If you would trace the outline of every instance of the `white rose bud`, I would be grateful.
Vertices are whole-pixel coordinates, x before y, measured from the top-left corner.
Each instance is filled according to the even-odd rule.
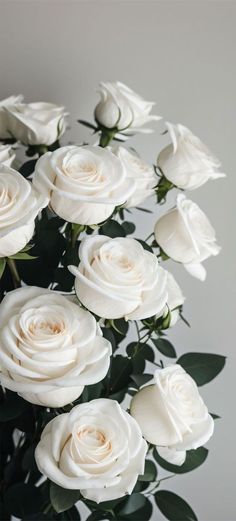
[[[137,240],[126,238],[111,238],[99,235],[90,237],[82,241],[79,250],[80,263],[78,268],[74,266],[69,266],[69,270],[76,276],[75,287],[77,295],[82,304],[100,317],[110,319],[123,318],[137,320],[146,318],[155,315],[161,316],[164,312],[167,300],[167,275],[165,270],[161,268],[155,255],[145,250]]]
[[[148,164],[141,159],[135,154],[123,146],[113,147],[113,152],[119,157],[126,172],[128,178],[132,179],[135,186],[134,192],[123,205],[127,208],[135,207],[137,206],[150,196],[154,194],[154,188],[157,184],[157,177],[154,171],[153,166]]]
[[[163,149],[160,153],[157,159],[157,164],[161,169],[165,177],[176,186],[184,190],[194,190],[205,183],[210,179],[217,179],[220,177],[225,177],[225,174],[219,172],[220,164],[219,160],[215,158],[205,145],[187,128],[182,125],[173,125],[167,122],[167,126],[172,140],[172,144]]]
[[[205,183],[210,179],[217,179],[225,176],[225,174],[219,172],[220,164],[219,160],[214,157],[208,149],[189,129],[182,125],[173,125],[167,122],[167,126],[173,143],[163,149],[160,153],[157,160],[157,164],[163,172],[165,177],[173,184],[181,189],[188,190],[193,190],[199,187]]]
[[[15,154],[13,148],[9,145],[0,144],[0,164],[10,167],[12,164],[15,158]]]
[[[25,247],[33,235],[34,231],[34,221],[39,212],[48,204],[48,199],[37,192],[30,182],[25,179],[21,174],[11,168],[0,164],[0,252],[0,258],[4,257],[8,257],[15,254]]]
[[[21,95],[17,95],[19,96],[11,96],[7,98],[0,101],[0,139],[8,139],[13,137],[9,131],[9,128],[7,114],[5,109],[9,106],[13,106],[14,104],[18,104],[22,102],[23,100],[23,96]]]
[[[66,298],[58,293],[46,289],[34,287],[24,287],[8,293],[1,303],[0,336],[0,364],[1,368],[0,381],[3,386],[17,393],[29,402],[50,407],[61,407],[80,397],[85,385],[90,385],[98,382],[104,378],[109,368],[111,351],[111,343],[103,338],[101,330],[92,314],[84,310],[74,303],[71,297]]]
[[[173,327],[177,322],[179,318],[180,314],[180,308],[183,304],[185,300],[185,298],[180,287],[171,273],[167,271],[167,289],[168,295],[167,306],[167,310],[166,315],[170,310],[171,314],[171,317],[169,327]]]
[[[162,119],[158,116],[152,115],[150,113],[155,103],[146,101],[124,84],[120,82],[101,82],[99,92],[101,97],[101,101],[97,105],[95,109],[95,117],[98,123],[109,129],[116,128],[121,131],[124,130],[127,132],[132,131],[139,131],[144,132],[148,130],[146,129],[139,128],[152,121]]]
[[[143,474],[147,445],[143,438],[139,427],[135,420],[115,401],[107,399],[97,399],[81,404],[72,409],[70,413],[58,416],[49,422],[42,433],[41,440],[36,448],[35,457],[39,470],[52,481],[63,488],[79,490],[84,498],[97,502],[113,500],[132,493],[139,474]]]
[[[178,262],[182,263],[188,272],[201,280],[205,280],[206,274],[206,270],[200,263],[212,255],[216,255],[220,252],[220,248],[216,242],[215,232],[206,216],[197,204],[188,199],[182,194],[177,195],[177,206],[172,210],[162,216],[157,222],[155,226],[155,237],[157,242],[162,249],[169,257]]]
[[[161,456],[171,463],[179,465],[183,464],[185,457],[184,451],[197,448],[203,445],[209,440],[213,433],[214,427],[214,422],[210,414],[200,395],[196,384],[189,374],[188,375],[182,367],[176,364],[155,372],[155,384],[146,386],[136,393],[131,402],[131,414],[137,421],[146,440],[151,443],[157,446]]]
[[[34,103],[25,104],[21,103],[12,105],[7,105],[5,109],[7,118],[7,123],[10,134],[17,140],[21,141],[25,145],[51,145],[62,136],[66,129],[66,119],[67,114],[64,107],[55,105],[56,104],[41,102],[36,102]]]
[[[134,191],[135,187],[132,179],[128,179],[120,160],[109,150],[96,146],[87,146],[66,146],[45,154],[37,161],[33,178],[33,184],[50,198],[50,205],[54,212],[67,221],[84,225],[91,225],[99,223],[107,219],[113,212],[116,206],[123,204]]]

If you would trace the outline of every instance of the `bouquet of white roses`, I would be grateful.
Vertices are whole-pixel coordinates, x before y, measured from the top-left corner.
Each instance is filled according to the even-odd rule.
[[[166,124],[170,144],[161,151],[154,165],[148,164],[127,144],[128,138],[137,132],[148,133],[147,124],[161,118],[151,114],[154,104],[146,101],[122,83],[101,83],[99,100],[94,112],[94,123],[78,120],[96,135],[96,144],[61,145],[60,140],[66,129],[67,113],[63,107],[48,103],[24,103],[21,96],[13,96],[0,102],[0,276],[1,280],[0,329],[1,515],[1,520],[10,520],[13,515],[25,521],[80,520],[80,503],[87,507],[87,520],[148,521],[156,507],[171,521],[192,521],[198,519],[186,501],[163,487],[162,481],[169,477],[194,470],[205,461],[208,451],[204,446],[213,434],[215,414],[209,413],[197,387],[210,382],[223,368],[226,357],[213,354],[192,352],[179,356],[167,338],[168,329],[182,318],[184,297],[176,280],[166,268],[165,260],[172,259],[181,264],[192,275],[204,281],[206,273],[203,261],[219,252],[214,230],[204,212],[182,192],[198,188],[209,180],[225,176],[219,170],[220,164],[203,143],[183,125]],[[132,208],[149,211],[139,206],[150,196],[156,197],[157,204],[163,204],[172,188],[179,190],[175,207],[159,217],[147,240],[135,236],[135,225],[132,221]],[[29,158],[21,166],[17,157],[20,146]],[[162,478],[158,473],[163,470],[171,473]],[[134,337],[127,341],[128,330]]]

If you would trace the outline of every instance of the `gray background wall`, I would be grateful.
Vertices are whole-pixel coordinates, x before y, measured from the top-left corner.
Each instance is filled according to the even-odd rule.
[[[191,323],[191,330],[181,323],[172,331],[170,336],[179,352],[198,350],[228,355],[227,368],[215,381],[201,389],[210,410],[221,415],[222,419],[217,421],[214,438],[209,444],[210,453],[206,464],[194,472],[165,482],[165,487],[178,493],[189,501],[198,515],[200,521],[232,521],[236,519],[235,496],[235,344],[233,327],[235,323],[234,253],[235,247],[235,94],[236,90],[235,53],[236,34],[235,29],[236,1],[198,1],[98,0],[94,1],[50,0],[0,0],[0,99],[13,93],[23,93],[28,101],[52,101],[64,104],[74,116],[69,136],[76,141],[88,139],[89,133],[75,122],[78,117],[90,119],[97,98],[95,88],[100,80],[121,80],[148,99],[157,101],[156,111],[169,121],[182,123],[189,127],[206,142],[222,161],[228,179],[209,183],[190,195],[206,211],[215,227],[222,250],[220,256],[207,261],[208,275],[205,284],[193,279],[179,266],[169,264],[186,294],[185,314]],[[158,124],[154,135],[135,138],[132,142],[146,159],[153,162],[166,141],[160,134],[163,124]],[[156,219],[156,213],[144,219],[144,214],[135,213],[139,236],[147,237]],[[163,516],[155,514],[153,520],[163,520]]]

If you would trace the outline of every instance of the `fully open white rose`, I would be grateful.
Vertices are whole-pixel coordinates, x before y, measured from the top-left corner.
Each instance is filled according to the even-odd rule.
[[[78,489],[85,498],[98,502],[112,500],[131,494],[136,483],[139,474],[143,474],[147,447],[139,427],[135,420],[115,401],[107,399],[97,399],[79,405],[73,408],[69,414],[63,414],[55,418],[45,427],[35,453],[36,462],[40,471],[52,481],[65,489]]]
[[[67,114],[64,107],[50,103],[40,102],[25,104],[21,103],[10,105],[9,103],[5,108],[7,120],[7,127],[11,135],[12,136],[26,145],[51,145],[58,139],[59,139],[66,129],[66,119]]]
[[[119,130],[125,130],[127,134],[130,131],[137,131],[146,132],[151,130],[139,128],[152,121],[162,119],[158,116],[152,115],[150,113],[155,103],[146,101],[124,84],[120,82],[101,82],[99,91],[101,98],[95,109],[95,117],[98,123],[109,129],[115,127]]]
[[[128,199],[135,189],[133,180],[128,178],[120,160],[109,150],[96,146],[89,146],[68,146],[62,147],[53,152],[49,152],[43,155],[37,162],[33,179],[33,183],[37,188],[50,197],[50,204],[55,213],[67,221],[84,225],[90,225],[99,223],[107,219],[113,212],[116,206],[123,204]]]
[[[177,198],[177,204],[175,208],[162,216],[157,222],[155,226],[155,237],[157,242],[162,249],[169,257],[178,262],[182,263],[188,272],[201,280],[205,280],[206,274],[206,270],[200,263],[212,255],[216,255],[220,252],[220,248],[216,242],[215,232],[208,219],[204,213],[197,204],[186,198],[183,194],[179,194]]]
[[[15,158],[15,154],[13,148],[9,145],[5,145],[0,143],[0,164],[2,164],[9,167],[11,166]]]
[[[180,308],[183,304],[185,300],[185,298],[180,287],[176,281],[173,275],[169,272],[167,272],[167,286],[168,298],[167,303],[168,309],[171,313],[171,318],[170,322],[169,327],[171,327],[175,325],[179,318]]]
[[[0,164],[0,257],[8,257],[15,254],[25,247],[31,238],[34,232],[34,221],[41,209],[47,206],[48,200],[44,195],[39,194],[29,181],[28,181],[19,173],[11,168]]]
[[[3,386],[17,393],[30,402],[51,407],[62,407],[79,397],[85,385],[93,384],[103,379],[107,372],[110,364],[111,346],[110,342],[103,338],[101,330],[92,314],[82,309],[71,299],[49,290],[36,287],[24,287],[8,293],[3,300],[0,307],[1,314],[0,323],[0,380]]]
[[[81,242],[79,252],[80,262],[79,267],[69,266],[70,271],[75,275],[75,287],[78,298],[87,308],[101,317],[114,319],[123,317],[136,320],[143,319],[155,315],[161,316],[164,312],[167,300],[167,275],[165,270],[161,268],[155,255],[145,250],[137,240],[126,238],[111,238],[99,235],[87,238]]]
[[[22,102],[23,101],[23,97],[22,95],[14,96],[14,95],[0,101],[0,139],[5,139],[12,138],[12,136],[9,131],[8,121],[7,114],[5,109],[9,106],[13,106],[14,104],[18,104]]]
[[[214,422],[210,414],[200,395],[196,384],[180,365],[176,364],[155,372],[155,384],[146,386],[136,393],[131,402],[131,414],[137,421],[146,440],[151,443],[160,447],[160,455],[172,463],[181,465],[185,458],[184,451],[197,448],[205,444],[213,434],[214,426]]]
[[[189,129],[180,124],[174,125],[167,122],[167,126],[173,143],[163,149],[160,153],[157,160],[157,164],[161,169],[168,180],[176,186],[182,189],[191,190],[198,188],[210,179],[216,179],[221,177],[225,177],[225,174],[219,172],[220,164],[219,160],[214,157],[208,149]]]
[[[154,188],[157,184],[157,177],[154,171],[153,166],[148,164],[141,159],[135,154],[123,146],[118,146],[113,148],[113,152],[119,157],[126,172],[127,177],[133,180],[135,188],[133,193],[123,205],[127,208],[135,207],[137,206],[150,196],[154,194]]]

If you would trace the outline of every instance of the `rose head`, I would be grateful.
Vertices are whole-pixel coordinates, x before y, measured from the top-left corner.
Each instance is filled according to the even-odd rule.
[[[214,422],[208,411],[200,395],[196,384],[189,374],[188,375],[182,367],[176,364],[161,370],[157,370],[155,374],[155,384],[146,386],[136,393],[132,400],[130,410],[132,415],[137,421],[146,440],[153,444],[161,447],[160,454],[166,459],[176,464],[183,464],[184,451],[197,448],[205,444],[213,434],[214,426]],[[175,451],[179,451],[177,455]]]
[[[90,237],[82,241],[79,251],[80,262],[79,267],[69,266],[70,271],[75,275],[75,287],[77,295],[82,304],[97,315],[108,319],[123,318],[137,320],[156,315],[162,316],[166,305],[168,296],[166,287],[167,277],[165,270],[161,268],[155,255],[145,250],[137,240],[126,238],[110,238],[102,235]]]
[[[64,107],[50,103],[40,102],[25,104],[21,103],[10,105],[9,103],[5,108],[7,123],[7,127],[11,136],[20,141],[25,145],[51,145],[62,136],[66,129],[66,119],[67,114]]]
[[[13,137],[9,131],[9,126],[8,122],[7,113],[5,109],[9,106],[13,106],[18,104],[22,102],[23,101],[23,97],[22,95],[14,96],[14,95],[0,101],[0,140],[3,139],[8,139]]]
[[[0,258],[4,257],[8,257],[15,254],[25,247],[33,235],[34,231],[34,221],[40,210],[49,204],[46,196],[40,194],[21,174],[11,168],[0,163]]]
[[[123,204],[131,195],[135,188],[133,180],[128,178],[120,160],[110,151],[96,146],[65,146],[51,153],[46,153],[37,162],[33,179],[33,184],[41,191],[50,197],[50,204],[55,213],[64,219],[70,222],[85,225],[91,225],[99,223],[107,219],[113,212],[116,206]]]
[[[155,226],[155,237],[157,242],[162,249],[169,257],[178,262],[182,263],[190,274],[202,280],[206,278],[206,271],[201,263],[206,259],[212,255],[217,255],[221,249],[216,243],[215,232],[206,216],[197,204],[188,199],[182,194],[177,195],[177,206],[172,210],[162,216],[157,222]]]
[[[52,481],[64,488],[71,489],[78,489],[85,498],[98,502],[112,500],[131,493],[136,483],[139,474],[144,472],[145,458],[147,447],[137,423],[129,414],[122,409],[118,402],[107,399],[96,399],[73,408],[69,414],[63,414],[55,418],[45,427],[35,453],[35,458],[40,471]]]
[[[123,205],[127,208],[131,208],[137,206],[150,196],[154,194],[154,188],[157,184],[157,177],[154,171],[153,166],[146,163],[135,154],[123,146],[117,146],[112,149],[114,153],[119,157],[126,172],[128,178],[132,179],[135,185],[135,189],[133,193]]]
[[[187,128],[180,124],[174,125],[167,123],[167,126],[173,143],[163,149],[160,153],[157,160],[157,164],[161,169],[167,179],[176,186],[182,189],[189,190],[193,190],[201,186],[210,179],[215,179],[226,176],[219,172],[220,162],[215,158],[204,144]]]
[[[109,368],[111,351],[111,344],[102,335],[101,330],[94,317],[74,303],[72,297],[65,297],[56,292],[31,286],[18,289],[8,293],[3,300],[0,307],[1,312],[0,327],[0,381],[4,387],[16,392],[25,399],[33,403],[50,407],[62,407],[80,396],[85,385],[97,383],[104,378]]]
[[[15,158],[15,154],[13,149],[12,146],[8,145],[0,144],[0,164],[3,165],[10,167]]]
[[[108,129],[115,128],[121,131],[125,130],[127,134],[129,131],[148,131],[139,128],[152,121],[161,119],[160,117],[150,114],[151,111],[155,103],[146,101],[124,84],[120,82],[101,82],[99,91],[101,98],[95,109],[95,118],[97,122]]]

